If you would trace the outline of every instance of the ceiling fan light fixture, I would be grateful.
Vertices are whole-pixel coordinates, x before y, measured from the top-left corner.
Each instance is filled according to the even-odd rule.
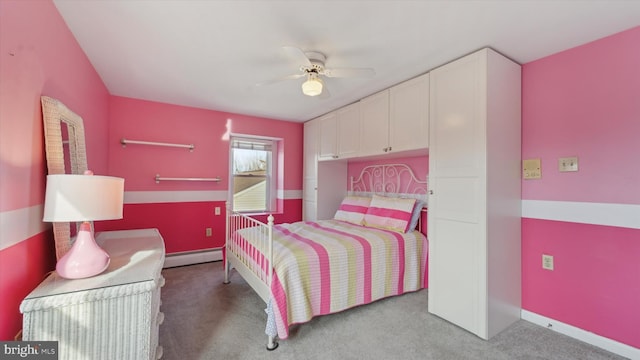
[[[305,95],[310,96],[316,96],[321,94],[322,93],[323,85],[322,81],[319,77],[315,76],[309,76],[309,78],[303,83],[302,84],[302,90]]]

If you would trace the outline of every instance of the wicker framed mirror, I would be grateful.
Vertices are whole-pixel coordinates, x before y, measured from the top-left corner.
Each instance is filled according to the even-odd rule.
[[[87,162],[83,119],[58,100],[50,97],[42,96],[41,99],[43,114],[45,149],[47,161],[48,174],[82,174],[88,169]],[[69,223],[53,223],[53,228],[56,252],[56,258],[60,259],[72,246],[72,230],[73,226]]]

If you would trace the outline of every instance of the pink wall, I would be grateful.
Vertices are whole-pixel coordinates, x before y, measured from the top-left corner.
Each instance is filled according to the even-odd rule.
[[[283,183],[285,190],[297,190],[302,188],[302,178],[296,174],[302,174],[302,124],[167,104],[113,96],[110,103],[109,142],[109,170],[112,175],[125,177],[125,191],[158,191],[227,190],[229,161],[228,126],[233,133],[283,138],[286,156],[284,166],[288,174]],[[192,152],[184,149],[137,145],[129,145],[124,149],[120,144],[120,138],[148,141],[187,144],[194,144],[196,149]],[[157,185],[153,179],[156,173],[172,177],[219,177],[223,180],[219,183],[195,182],[162,182]]]
[[[523,72],[523,131],[522,159],[541,158],[542,179],[523,182],[522,193],[524,199],[601,202],[605,203],[640,204],[640,166],[635,166],[640,149],[640,101],[638,95],[640,91],[640,27],[541,59],[524,65]],[[557,171],[558,157],[579,156],[579,172],[561,173]]]
[[[640,312],[637,307],[640,302],[640,231],[633,229],[524,218],[522,224],[523,239],[522,276],[522,305],[524,309],[635,347],[640,346]],[[554,254],[554,272],[541,268],[541,254]]]
[[[523,159],[542,158],[542,180],[523,180],[522,188],[523,200],[546,200],[553,201],[615,204],[640,204],[640,168],[637,164],[640,153],[640,102],[638,98],[640,89],[640,26],[621,33],[523,65]],[[524,309],[640,349],[640,311],[640,229],[524,218],[522,231],[523,301]],[[557,172],[557,157],[579,156],[579,171],[571,173]],[[541,254],[554,255],[555,271],[541,269]]]
[[[43,203],[46,169],[40,96],[47,95],[60,100],[84,118],[89,164],[98,173],[105,173],[107,169],[107,127],[109,95],[106,88],[65,24],[51,1],[31,1],[1,0],[0,8],[0,211],[3,221],[2,226],[5,234],[11,234],[12,239],[0,238],[0,321],[0,340],[12,340],[21,327],[20,302],[44,278],[45,273],[53,269],[55,258],[51,230],[42,232],[41,222],[34,223],[30,215],[40,216]]]
[[[224,212],[229,184],[229,148],[228,133],[273,137],[283,139],[282,175],[279,190],[302,191],[302,154],[303,124],[281,121],[113,96],[110,103],[109,140],[109,174],[125,178],[125,192],[147,192],[152,199],[145,204],[135,200],[125,201],[124,220],[103,222],[95,226],[99,230],[157,227],[163,236],[168,253],[219,247],[223,246],[225,230]],[[275,217],[277,222],[301,220],[301,197],[282,200],[283,211]],[[122,138],[136,140],[196,145],[194,151],[190,152],[186,149],[139,145],[127,145],[125,149],[119,144]],[[154,179],[155,173],[167,177],[199,177],[206,178],[221,177],[221,182],[196,182],[168,181],[157,184]],[[195,200],[185,201],[179,200],[184,193],[193,191],[208,192]],[[165,201],[167,194],[177,194],[177,201]],[[213,231],[213,237],[205,237],[205,230],[209,226]],[[214,216],[214,207],[221,207],[221,216]]]

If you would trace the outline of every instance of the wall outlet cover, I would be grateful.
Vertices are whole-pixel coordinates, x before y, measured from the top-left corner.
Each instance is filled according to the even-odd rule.
[[[558,168],[560,172],[571,172],[578,171],[578,157],[576,156],[574,157],[567,157],[559,158],[558,161]]]
[[[534,159],[527,159],[522,161],[523,167],[523,179],[541,179],[541,162],[539,157]]]
[[[542,268],[545,269],[550,270],[554,270],[554,257],[551,255],[542,254]]]

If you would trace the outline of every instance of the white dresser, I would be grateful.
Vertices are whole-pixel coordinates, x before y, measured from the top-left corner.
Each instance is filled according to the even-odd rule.
[[[165,317],[160,311],[160,288],[165,284],[161,273],[165,256],[164,241],[157,229],[130,230],[102,232],[96,236],[96,241],[110,254],[111,260],[109,267],[104,273],[91,278],[72,280],[65,279],[53,272],[23,300],[19,309],[23,314],[23,341],[58,341],[59,359],[133,359],[158,359],[162,357],[162,347],[158,345],[159,327]]]

